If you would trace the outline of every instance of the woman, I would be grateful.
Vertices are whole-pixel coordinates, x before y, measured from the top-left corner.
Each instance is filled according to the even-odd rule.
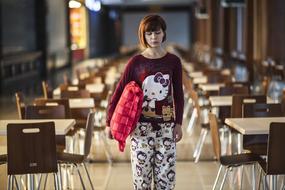
[[[140,43],[145,49],[140,54],[136,55],[129,60],[122,77],[109,104],[107,120],[107,132],[110,138],[112,138],[110,131],[110,121],[116,105],[124,88],[130,81],[134,81],[141,86],[144,96],[141,115],[134,131],[131,136],[131,156],[133,176],[134,189],[151,189],[152,177],[152,173],[154,176],[154,185],[156,189],[174,189],[175,183],[176,142],[180,141],[182,137],[182,132],[181,128],[184,102],[183,96],[182,79],[182,68],[180,60],[177,56],[169,53],[162,47],[162,43],[166,40],[166,25],[164,20],[158,15],[148,15],[141,20],[138,32]]]

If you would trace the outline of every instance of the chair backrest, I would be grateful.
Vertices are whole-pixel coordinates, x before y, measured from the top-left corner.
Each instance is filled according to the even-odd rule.
[[[19,119],[23,119],[25,116],[25,108],[24,99],[24,95],[20,92],[16,92],[15,95],[16,101],[16,105]]]
[[[95,112],[90,112],[88,115],[86,125],[86,132],[84,144],[84,157],[87,158],[88,154],[89,156],[91,146],[93,133],[95,118]]]
[[[272,175],[278,175],[276,174],[284,175],[285,173],[285,158],[284,149],[283,145],[285,144],[285,123],[276,123],[274,122],[270,124],[269,138],[268,142],[267,157],[267,164],[266,168],[267,170],[267,174]]]
[[[247,86],[241,86],[237,87],[231,86],[223,86],[225,87],[220,87],[219,91],[219,95],[231,95],[236,94],[247,95],[249,94],[249,90]]]
[[[209,120],[210,128],[212,139],[213,146],[214,150],[214,153],[217,159],[220,160],[221,154],[221,144],[220,140],[218,124],[216,115],[211,113],[209,113]]]
[[[80,90],[73,91],[67,90],[62,90],[61,93],[61,98],[90,98],[91,96],[89,91],[87,90],[80,89]]]
[[[241,118],[242,116],[242,108],[244,103],[266,103],[266,96],[264,95],[253,95],[255,96],[247,95],[233,95],[232,98],[231,115],[232,118]]]
[[[68,99],[50,99],[36,98],[33,102],[34,105],[39,106],[46,106],[55,105],[55,106],[59,105],[63,105],[65,109],[66,118],[71,118],[70,108]]]
[[[272,104],[258,103],[256,104],[244,104],[243,107],[243,117],[277,117],[282,116],[285,114],[282,112],[282,108],[281,104]]]
[[[56,156],[55,133],[55,129],[54,122],[43,122],[41,123],[10,124],[7,125],[7,141],[8,163],[8,175],[24,174],[31,173],[46,173],[57,172],[57,160]]]
[[[63,105],[53,106],[36,106],[28,105],[30,106],[26,106],[25,113],[26,113],[25,116],[26,119],[64,119],[66,118],[65,109]]]
[[[46,81],[42,81],[42,86],[43,94],[45,99],[52,98],[52,91],[49,86],[47,82]]]

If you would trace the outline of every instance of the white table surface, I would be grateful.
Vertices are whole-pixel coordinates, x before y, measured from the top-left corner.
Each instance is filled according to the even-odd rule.
[[[196,84],[200,84],[207,83],[208,79],[206,76],[200,76],[202,77],[197,77],[193,78],[193,83]]]
[[[105,85],[103,84],[87,84],[85,87],[85,89],[89,91],[91,93],[99,93],[103,92]]]
[[[85,87],[85,89],[89,91],[91,93],[99,93],[103,92],[105,85],[100,83],[96,84],[87,84]],[[56,98],[60,98],[61,92],[60,88],[58,86],[57,88],[53,90],[53,97]],[[69,87],[68,90],[72,91],[76,91],[80,89],[77,87]]]
[[[197,78],[205,76],[204,75],[202,71],[193,71],[195,72],[190,72],[189,75],[191,78]]]
[[[199,88],[200,88],[204,91],[219,91],[220,87],[222,87],[226,85],[223,83],[214,83],[212,84],[199,84]]]
[[[0,135],[2,136],[6,136],[7,132],[7,125],[10,123],[35,123],[51,121],[55,122],[55,131],[56,135],[65,135],[75,124],[75,120],[73,119],[32,119],[28,120],[24,119],[26,120],[0,120]]]
[[[236,129],[239,132],[244,135],[250,135],[257,134],[255,135],[262,134],[268,134],[269,132],[269,126],[271,122],[285,122],[285,117],[260,117],[258,118],[226,118],[225,123],[232,128]]]
[[[93,98],[71,98],[73,99],[69,99],[69,104],[70,108],[94,108],[95,105],[94,100]]]
[[[232,104],[232,96],[210,96],[209,98],[210,102],[213,107],[226,106],[231,106]],[[267,97],[267,103],[277,103],[269,97]],[[253,103],[255,102],[250,102]]]

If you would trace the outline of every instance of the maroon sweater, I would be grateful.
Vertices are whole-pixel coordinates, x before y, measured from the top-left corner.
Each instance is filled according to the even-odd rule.
[[[150,59],[145,57],[140,54],[135,56],[130,59],[120,80],[108,106],[107,121],[107,126],[110,126],[110,121],[116,106],[125,86],[131,81],[135,81],[142,89],[144,94],[144,98],[142,108],[142,113],[138,122],[148,122],[157,123],[174,122],[181,125],[182,121],[184,101],[184,97],[182,85],[182,66],[179,58],[172,54],[168,53],[164,56],[157,59]]]

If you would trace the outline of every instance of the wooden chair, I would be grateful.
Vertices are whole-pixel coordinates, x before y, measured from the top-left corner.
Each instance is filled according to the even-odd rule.
[[[42,81],[42,86],[43,94],[45,99],[52,98],[53,94],[52,89],[50,89],[50,88],[46,81]]]
[[[40,123],[11,124],[7,124],[7,141],[8,163],[8,189],[13,189],[13,182],[16,181],[16,185],[18,188],[17,181],[15,175],[31,174],[33,180],[33,175],[39,173],[54,173],[54,185],[55,189],[59,189],[59,183],[57,172],[58,172],[57,167],[56,146],[55,143],[55,129],[54,122],[42,122]]]
[[[264,183],[265,189],[272,189],[268,187],[267,188],[266,177],[267,175],[271,175],[273,179],[272,182],[274,187],[277,189],[277,176],[280,175],[285,175],[285,164],[284,166],[285,160],[284,148],[283,146],[285,143],[285,123],[280,123],[272,122],[270,125],[269,136],[267,148],[267,157],[261,161],[259,163],[262,169],[264,176],[263,185]],[[260,176],[261,178],[262,174],[262,172]],[[281,188],[284,189],[284,186]]]
[[[261,158],[257,155],[251,153],[247,153],[231,155],[221,155],[221,145],[219,133],[219,129],[217,119],[215,115],[210,113],[209,116],[210,127],[213,144],[214,152],[216,157],[220,163],[221,164],[216,178],[212,190],[216,189],[222,169],[225,167],[226,168],[222,182],[219,189],[223,189],[224,184],[229,171],[233,168],[238,168],[236,167],[247,165],[253,165],[259,161],[261,161]],[[253,183],[255,183],[255,179],[254,177]],[[242,180],[241,182],[241,187],[242,185]]]
[[[279,117],[284,116],[284,113],[282,112],[282,108],[281,104],[264,104],[259,103],[261,104],[244,104],[243,107],[243,117]],[[247,150],[249,150],[253,153],[261,155],[266,155],[267,147],[268,135],[245,135],[247,136],[243,136],[243,148]]]
[[[65,109],[63,105],[53,106],[37,106],[30,105],[26,106],[25,110],[26,116],[25,114],[25,119],[64,119],[66,118]],[[56,135],[56,140],[57,150],[63,151],[65,149],[66,143],[65,139],[65,135]]]
[[[59,105],[63,105],[65,109],[65,118],[69,119],[70,117],[71,119],[71,113],[68,99],[50,99],[36,98],[33,102],[34,105],[39,106],[47,106],[52,105],[56,106]]]
[[[24,95],[20,92],[16,92],[15,95],[16,101],[16,105],[19,119],[23,119],[25,116],[25,110]]]
[[[83,166],[87,175],[90,185],[91,189],[94,189],[90,176],[90,175],[85,164],[85,163],[90,152],[91,145],[93,133],[95,118],[95,114],[96,113],[92,112],[88,114],[85,131],[86,131],[84,142],[84,153],[83,155],[79,154],[73,154],[62,152],[58,152],[57,155],[58,162],[61,164],[72,164],[77,167],[76,168],[79,175],[83,190],[84,189],[86,189],[82,178],[79,170],[78,166],[81,165]]]
[[[221,96],[238,95],[249,95],[249,88],[246,86],[227,86],[223,87],[220,87],[219,94]],[[222,123],[224,123],[225,118],[230,117],[231,115],[231,106],[220,106],[219,109],[219,118],[220,118]]]
[[[242,108],[243,104],[248,103],[266,103],[266,96],[264,95],[233,95],[232,100],[231,113],[231,117],[234,118],[241,118],[242,116]]]

